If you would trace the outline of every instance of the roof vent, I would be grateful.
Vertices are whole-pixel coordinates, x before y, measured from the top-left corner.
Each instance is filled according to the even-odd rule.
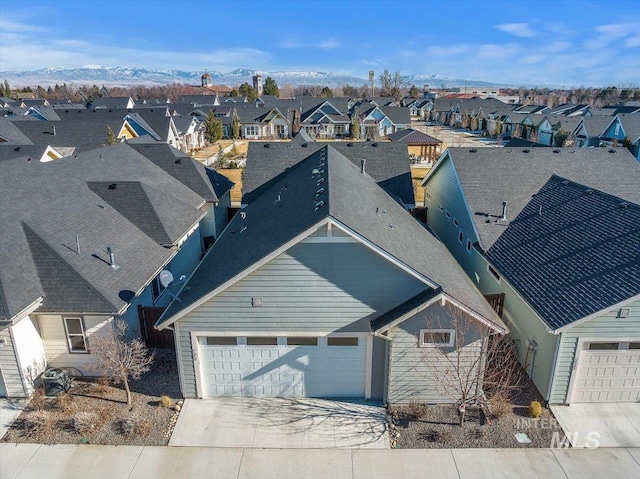
[[[348,142],[350,143],[347,143],[347,147],[353,147],[353,143],[352,142]]]
[[[325,205],[324,201],[320,201],[315,203],[315,211],[316,211],[320,208]]]
[[[564,185],[568,185],[570,183],[569,180],[563,180],[562,183]]]
[[[372,142],[372,147],[377,147],[378,145],[377,141],[376,143],[375,141],[373,144]]]
[[[594,192],[594,190],[590,188],[586,189],[584,192],[587,194],[593,194]]]
[[[119,268],[120,267],[115,264],[115,259],[112,246],[107,245],[107,251],[109,258],[109,264],[111,267],[111,268],[115,270]]]
[[[267,143],[266,143],[262,146],[265,148],[269,148],[269,144]]]
[[[361,172],[362,174],[366,174],[366,159],[361,159]]]
[[[476,153],[478,150],[475,148],[473,148],[469,150],[471,153]]]
[[[322,177],[320,178],[319,178],[317,182],[317,186],[319,186],[326,180]]]
[[[108,186],[109,191],[110,190],[116,190],[117,188],[117,184],[115,183],[113,183]]]
[[[629,207],[629,203],[627,202],[622,202],[618,204],[618,208],[623,209],[625,209]]]
[[[507,201],[503,201],[502,204],[502,214],[500,219],[504,221],[506,221],[507,217],[506,215],[507,209]]]
[[[18,146],[14,148],[14,151],[21,151],[21,146]]]
[[[560,149],[557,149],[557,148],[553,150],[553,153],[560,153]]]
[[[308,145],[306,142],[304,143],[302,143],[301,147],[306,148]]]
[[[182,163],[182,159],[180,158],[176,159],[175,162],[176,164],[180,164]]]
[[[240,233],[244,232],[247,228],[246,224],[245,223],[246,216],[246,212],[240,212],[241,222],[241,226]]]
[[[319,169],[313,169],[312,171],[312,175],[318,175],[319,173]]]
[[[325,189],[323,188],[319,188],[316,192],[316,196],[318,196],[322,194],[323,192],[324,194]]]
[[[526,148],[521,151],[524,153],[529,153],[531,150],[527,148]]]
[[[608,152],[611,153],[616,153],[616,150],[612,148],[613,149],[609,149]]]

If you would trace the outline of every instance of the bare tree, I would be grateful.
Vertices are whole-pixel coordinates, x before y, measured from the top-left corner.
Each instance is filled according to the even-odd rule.
[[[125,389],[127,406],[131,406],[131,394],[129,384],[130,379],[139,379],[145,372],[149,371],[154,358],[154,354],[150,354],[146,345],[139,338],[127,339],[127,323],[121,319],[116,319],[111,325],[109,332],[103,336],[91,340],[90,351],[97,361],[90,367],[96,371],[101,371],[117,383],[122,383]]]
[[[379,75],[379,82],[381,86],[380,95],[383,96],[392,96],[397,103],[402,98],[408,84],[408,78],[402,75],[400,70],[397,70],[393,73],[386,69]]]
[[[502,397],[519,388],[524,375],[509,337],[498,334],[494,328],[471,317],[449,303],[444,309],[445,314],[436,316],[429,312],[423,313],[426,329],[420,341],[425,345],[420,369],[427,380],[438,385],[441,393],[457,404],[459,413],[460,427],[464,425],[467,406],[481,404],[487,397]]]

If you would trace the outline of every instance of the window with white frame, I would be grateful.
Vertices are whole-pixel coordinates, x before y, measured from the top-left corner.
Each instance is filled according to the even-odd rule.
[[[251,125],[252,126],[246,126],[245,129],[245,136],[249,137],[250,136],[259,136],[259,128],[260,127]]]
[[[438,346],[441,347],[451,347],[454,345],[455,335],[455,330],[451,329],[420,329],[419,344],[420,347]]]
[[[64,317],[65,333],[66,335],[68,348],[70,353],[88,353],[86,335],[82,317]]]

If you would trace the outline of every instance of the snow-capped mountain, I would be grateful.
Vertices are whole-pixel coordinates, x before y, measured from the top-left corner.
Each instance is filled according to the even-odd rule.
[[[71,69],[49,68],[32,71],[0,71],[0,81],[6,80],[14,87],[23,87],[40,85],[44,87],[57,84],[95,84],[102,86],[162,85],[176,83],[199,85],[202,72],[175,70],[154,70],[124,67],[103,67],[96,65],[88,65],[83,67]],[[294,85],[316,85],[333,87],[346,84],[360,86],[367,83],[366,78],[315,71],[259,71],[241,68],[225,73],[214,71],[208,71],[214,84],[225,84],[229,86],[235,86],[245,82],[251,83],[251,77],[258,72],[265,78],[270,76],[280,85],[287,83]],[[464,80],[438,75],[408,75],[409,82],[421,87],[425,84],[435,87],[440,87],[444,84],[448,87],[463,86],[465,82],[469,85],[493,85],[487,82]]]

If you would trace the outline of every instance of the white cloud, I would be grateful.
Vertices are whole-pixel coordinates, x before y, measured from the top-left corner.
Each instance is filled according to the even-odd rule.
[[[535,36],[536,32],[526,23],[509,23],[507,24],[496,25],[497,29],[515,36],[522,38],[529,38]]]
[[[594,29],[598,34],[596,37],[585,42],[585,48],[592,50],[596,50],[604,48],[617,41],[626,38],[624,43],[626,47],[633,48],[640,45],[638,38],[640,38],[638,34],[640,30],[640,22],[629,22],[625,23],[604,24],[598,26]]]
[[[322,49],[327,50],[340,48],[343,44],[341,42],[335,39],[328,39],[316,43],[314,42],[301,42],[297,40],[287,40],[283,41],[278,44],[281,48],[294,49]]]
[[[471,46],[464,44],[459,45],[443,46],[433,46],[427,49],[427,53],[432,56],[439,57],[445,57],[459,55],[469,52]]]
[[[516,44],[511,43],[502,45],[498,44],[486,44],[480,45],[477,52],[477,56],[480,58],[489,59],[494,59],[507,58],[511,57],[516,54],[519,50],[519,46]]]
[[[625,45],[630,48],[634,48],[640,46],[640,35],[635,35],[637,36],[630,37],[625,41]]]

